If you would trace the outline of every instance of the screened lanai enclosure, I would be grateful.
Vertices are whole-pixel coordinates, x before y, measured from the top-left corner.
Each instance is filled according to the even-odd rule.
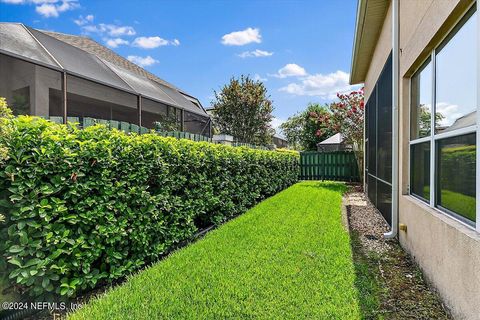
[[[5,97],[15,115],[27,114],[45,117],[61,117],[65,123],[68,117],[123,121],[150,129],[158,129],[168,131],[183,131],[211,137],[211,123],[209,117],[197,99],[143,69],[89,38],[37,30],[17,23],[0,23],[0,97]]]

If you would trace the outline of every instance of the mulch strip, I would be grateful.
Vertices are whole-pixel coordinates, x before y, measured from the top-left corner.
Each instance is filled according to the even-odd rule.
[[[402,248],[397,240],[385,240],[383,234],[388,230],[388,226],[380,213],[370,202],[359,186],[351,186],[350,190],[345,196],[344,200],[352,242],[352,247],[358,282],[367,283],[369,279],[376,284],[372,285],[365,297],[360,297],[362,311],[365,319],[453,319],[438,294],[427,282],[419,268],[410,256]],[[376,308],[372,306],[372,298],[376,301]],[[360,295],[365,292],[365,288],[359,289]],[[370,301],[366,296],[370,295]]]

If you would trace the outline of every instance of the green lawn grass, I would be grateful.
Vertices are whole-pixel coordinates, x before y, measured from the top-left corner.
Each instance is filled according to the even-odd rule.
[[[204,239],[174,253],[164,260],[132,277],[123,285],[92,301],[74,314],[70,315],[69,319],[289,319],[361,319],[358,293],[355,287],[355,274],[348,232],[341,224],[341,200],[345,185],[337,183],[301,182],[264,201],[243,215],[208,233]]]

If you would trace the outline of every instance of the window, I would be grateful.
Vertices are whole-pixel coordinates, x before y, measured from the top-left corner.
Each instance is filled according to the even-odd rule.
[[[432,64],[429,58],[428,60],[420,70],[412,77],[411,90],[411,130],[410,135],[411,139],[423,138],[429,136],[431,132],[432,95]]]
[[[431,54],[429,58],[413,76],[411,80],[410,146],[410,193],[429,203],[430,206],[435,207],[470,225],[477,225],[476,204],[476,166],[477,162],[476,155],[477,141],[476,137],[478,84],[477,77],[478,56],[477,49],[477,19],[476,8],[473,6],[447,37]]]
[[[472,12],[464,18],[464,20],[440,46],[436,51],[435,57],[436,61],[435,79],[436,85],[436,114],[435,129],[436,133],[451,131],[464,127],[471,126],[476,124],[476,117],[477,71],[476,67],[478,58],[476,49],[477,39],[477,29],[476,14]]]
[[[425,200],[429,200],[430,198],[430,141],[421,143],[415,144],[411,146],[411,176],[410,187],[411,193]]]
[[[377,82],[366,104],[366,122],[367,126],[366,152],[367,158],[366,162],[367,184],[367,192],[369,197],[372,202],[379,210],[387,222],[391,224],[392,162],[392,58],[391,54],[386,62]]]
[[[40,116],[64,116],[61,112],[61,100],[55,99],[50,95],[51,90],[61,90],[61,73],[53,70],[2,54],[0,54],[0,96],[5,97],[9,106],[15,115],[19,115],[34,114]],[[60,110],[60,114],[51,111],[53,110]]]
[[[443,139],[437,141],[438,158],[437,205],[467,219],[467,222],[472,222],[476,220],[476,175],[475,171],[476,165],[476,138],[475,133]]]

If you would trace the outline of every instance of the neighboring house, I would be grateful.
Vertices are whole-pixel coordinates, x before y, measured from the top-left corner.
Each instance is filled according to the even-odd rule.
[[[288,148],[288,141],[284,138],[280,136],[277,134],[275,134],[272,139],[274,141],[272,141],[276,148]]]
[[[365,188],[371,201],[376,205],[393,229],[385,237],[398,236],[402,246],[411,254],[458,319],[480,319],[480,176],[480,158],[476,152],[479,142],[478,120],[479,28],[476,0],[359,0],[350,83],[365,83],[366,116],[365,125]]]
[[[322,141],[317,144],[317,151],[322,152],[329,152],[340,151],[353,150],[351,145],[348,145],[344,140],[344,136],[340,133],[338,133]]]
[[[156,123],[169,124],[179,130],[210,136],[211,127],[210,118],[197,99],[115,53],[109,49],[86,37],[37,30],[18,23],[0,23],[0,96],[4,96],[15,114],[28,114],[46,117],[88,117],[107,120],[123,121],[153,129]]]

